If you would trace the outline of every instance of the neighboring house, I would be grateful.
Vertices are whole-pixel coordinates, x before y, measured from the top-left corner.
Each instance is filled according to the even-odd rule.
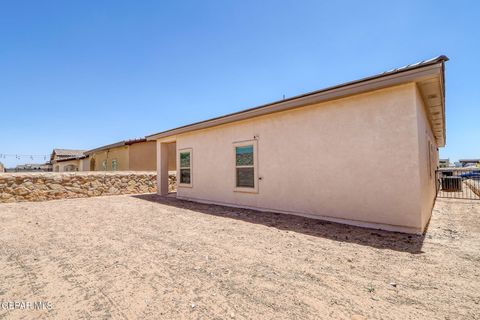
[[[85,171],[89,171],[88,164],[88,158],[90,158],[86,155],[82,155],[84,156],[73,157],[61,159],[56,160],[54,166],[54,171],[59,172]],[[86,160],[87,162],[84,161]]]
[[[203,202],[293,214],[362,226],[405,232],[422,233],[430,218],[436,194],[435,171],[438,161],[438,148],[445,145],[445,107],[444,64],[449,58],[441,56],[436,58],[389,71],[381,74],[257,107],[151,135],[146,138],[157,142],[157,167],[158,193],[165,196],[168,192],[168,172],[171,166],[171,149],[176,148],[177,198]]]
[[[89,156],[89,171],[156,171],[156,142],[143,139],[127,140],[93,149],[85,152],[85,155]]]
[[[439,167],[442,168],[450,167],[450,163],[449,159],[439,159]]]
[[[53,172],[76,171],[82,171],[80,167],[80,163],[79,159],[85,157],[85,150],[67,149],[54,149],[51,154],[50,161],[53,167]]]
[[[42,163],[44,164],[27,164],[17,165],[13,170],[9,169],[10,170],[14,172],[47,172],[52,171],[52,167],[51,164],[47,163]]]
[[[80,157],[84,155],[85,151],[86,150],[68,149],[53,149],[51,156],[51,161],[56,161],[56,160],[69,158]]]
[[[460,159],[459,162],[460,163],[462,167],[471,167],[480,166],[480,159]]]
[[[0,162],[0,173],[1,173],[5,172],[5,168],[3,164],[3,163]]]

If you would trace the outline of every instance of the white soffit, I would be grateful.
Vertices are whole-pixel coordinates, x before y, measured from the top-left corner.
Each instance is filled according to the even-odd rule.
[[[421,93],[432,129],[435,138],[439,147],[445,147],[445,106],[443,84],[442,78],[444,74],[439,74],[439,76],[421,81],[417,83]]]

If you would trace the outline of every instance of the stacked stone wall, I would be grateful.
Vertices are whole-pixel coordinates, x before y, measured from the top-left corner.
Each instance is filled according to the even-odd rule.
[[[44,173],[0,173],[0,202],[42,201],[58,199],[91,197],[96,196],[128,194],[133,194],[152,193],[156,192],[156,172],[85,172],[63,173],[48,172]]]

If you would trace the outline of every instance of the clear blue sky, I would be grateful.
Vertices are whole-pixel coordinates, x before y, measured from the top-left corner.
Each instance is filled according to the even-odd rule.
[[[178,126],[281,99],[284,93],[287,97],[370,75],[442,54],[449,56],[446,74],[447,102],[447,147],[441,150],[441,156],[451,158],[480,157],[480,5],[477,1],[264,1],[42,1],[0,1],[0,154],[49,154],[54,147],[88,149],[121,140],[143,136]],[[28,159],[0,159],[9,166],[32,161]]]

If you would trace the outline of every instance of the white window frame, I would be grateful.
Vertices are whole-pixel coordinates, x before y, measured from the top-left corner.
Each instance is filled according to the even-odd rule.
[[[192,188],[193,186],[193,149],[191,148],[184,148],[178,150],[177,157],[178,170],[177,175],[178,177],[177,182],[177,186],[180,187],[187,187]],[[180,154],[185,152],[189,152],[190,154],[190,166],[188,167],[181,167]],[[190,169],[190,183],[181,183],[181,169]]]
[[[427,159],[428,167],[427,169],[429,173],[429,177],[431,178],[431,146],[430,141],[427,136]]]
[[[433,142],[431,142],[430,145],[431,163],[431,167],[430,174],[432,178],[435,177],[436,164],[435,166],[436,159],[435,146]]]
[[[233,172],[234,192],[254,193],[258,193],[259,189],[259,185],[258,162],[258,142],[255,138],[251,140],[239,141],[233,143]],[[253,163],[254,175],[254,188],[244,187],[237,187],[237,168],[248,167],[253,167],[251,166],[236,166],[236,148],[239,147],[249,146],[253,144],[253,157],[254,165]]]
[[[111,163],[111,167],[112,171],[118,171],[118,160],[116,159],[112,159]],[[115,164],[115,169],[114,166],[114,162]]]

